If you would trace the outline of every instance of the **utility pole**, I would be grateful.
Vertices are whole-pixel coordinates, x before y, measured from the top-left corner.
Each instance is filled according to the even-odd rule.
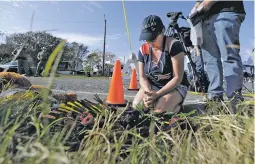
[[[104,75],[105,71],[105,51],[106,37],[106,22],[105,13],[104,16],[104,20],[105,24],[104,33],[104,40],[103,53],[103,68],[102,72],[104,73],[102,73],[104,77],[105,73]]]
[[[32,32],[32,25],[33,27],[34,17],[35,11],[33,11],[30,24],[30,32]]]

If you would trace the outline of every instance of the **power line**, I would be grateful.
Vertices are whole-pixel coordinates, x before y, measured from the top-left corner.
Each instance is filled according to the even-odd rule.
[[[93,23],[97,23],[97,21],[85,20],[46,20],[38,19],[34,19],[34,22],[46,22],[61,23],[82,23],[86,22]],[[11,17],[7,16],[9,17],[4,17],[8,19],[14,19],[12,20],[17,19],[23,20],[30,21],[31,21],[31,19],[16,17],[17,18]]]

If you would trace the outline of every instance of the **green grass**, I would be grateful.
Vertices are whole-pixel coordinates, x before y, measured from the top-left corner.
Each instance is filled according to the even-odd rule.
[[[79,122],[62,116],[52,120],[40,117],[39,113],[46,109],[39,104],[35,105],[35,101],[36,96],[29,92],[21,96],[11,97],[5,100],[1,100],[0,115],[0,163],[114,163],[123,160],[122,163],[254,163],[254,119],[253,115],[248,114],[249,108],[245,104],[241,107],[245,113],[234,115],[230,115],[224,114],[223,109],[219,109],[215,104],[211,104],[209,114],[187,118],[189,124],[196,125],[196,130],[182,130],[178,126],[166,132],[162,131],[156,134],[152,133],[148,138],[142,136],[135,131],[135,129],[118,132],[114,131],[114,120],[119,117],[121,110],[116,114],[109,113],[109,111],[100,108],[106,118],[105,125],[99,129],[99,124],[100,116],[96,117],[95,123],[92,129],[74,129]],[[77,151],[71,152],[66,144],[76,140],[72,139],[86,133]],[[120,148],[125,145],[129,134],[132,136],[132,145],[125,150]],[[127,154],[125,158],[122,159],[123,154]],[[68,121],[63,124],[63,120]]]

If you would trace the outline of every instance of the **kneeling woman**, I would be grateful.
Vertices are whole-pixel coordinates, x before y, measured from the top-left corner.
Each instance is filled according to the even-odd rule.
[[[138,53],[140,82],[141,88],[135,97],[133,102],[133,106],[135,109],[140,102],[146,107],[151,107],[155,109],[155,112],[164,112],[162,111],[178,113],[185,98],[188,90],[187,88],[189,84],[186,76],[184,72],[184,55],[185,57],[184,49],[181,42],[172,37],[164,36],[165,28],[160,17],[154,15],[150,15],[144,19],[142,25],[142,29],[139,40],[143,40],[147,42],[142,45]]]

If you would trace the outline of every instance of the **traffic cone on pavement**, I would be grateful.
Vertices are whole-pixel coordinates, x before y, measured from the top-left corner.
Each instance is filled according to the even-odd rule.
[[[137,76],[135,67],[134,69],[133,67],[132,72],[130,83],[128,90],[136,91],[139,90],[138,88],[137,81],[137,77],[136,79]]]
[[[107,98],[105,101],[108,105],[121,106],[126,106],[126,102],[127,102],[124,98],[123,84],[122,80],[121,65],[120,60],[117,60],[115,63],[112,78],[110,84],[110,86]]]

